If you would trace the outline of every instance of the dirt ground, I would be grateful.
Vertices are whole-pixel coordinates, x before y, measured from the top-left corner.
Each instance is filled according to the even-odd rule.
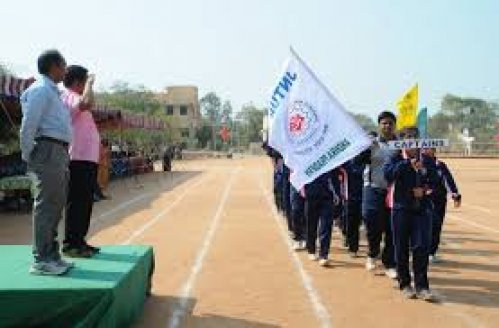
[[[110,190],[113,200],[96,203],[91,230],[91,242],[98,245],[113,244],[148,244],[154,247],[156,263],[152,296],[147,301],[137,327],[432,327],[499,327],[499,211],[496,207],[499,193],[499,160],[446,160],[453,171],[463,195],[463,206],[459,209],[450,208],[445,223],[441,256],[446,261],[431,266],[430,284],[442,301],[436,305],[417,300],[404,300],[390,279],[378,272],[373,274],[364,269],[366,247],[363,239],[360,259],[350,259],[342,248],[339,232],[335,230],[331,253],[332,267],[323,268],[308,260],[305,253],[295,253],[290,249],[284,219],[274,211],[271,199],[271,168],[267,159],[262,157],[248,157],[229,160],[211,160],[180,162],[174,164],[174,173],[154,173],[140,178],[114,182]],[[12,214],[0,213],[0,244],[29,244],[31,239],[30,216],[25,213]]]

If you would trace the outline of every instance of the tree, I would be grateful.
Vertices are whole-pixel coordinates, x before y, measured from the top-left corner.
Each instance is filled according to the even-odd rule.
[[[357,114],[352,113],[352,115],[359,125],[363,126],[362,127],[366,132],[375,131],[377,130],[377,127],[375,123],[372,118],[364,114],[356,113]]]
[[[225,100],[223,103],[222,108],[222,120],[225,120],[225,124],[230,125],[232,118],[233,110],[231,102],[229,100]]]
[[[244,105],[241,110],[237,115],[238,122],[236,126],[237,136],[241,146],[248,146],[252,142],[262,142],[263,119],[265,115],[266,111],[264,109],[260,109],[250,103],[251,104]]]
[[[134,87],[127,82],[121,81],[116,81],[110,88],[110,90],[96,93],[96,103],[101,106],[120,109],[131,112],[143,114],[163,120],[170,126],[176,126],[175,118],[166,115],[163,110],[163,105],[154,93],[141,85]],[[175,131],[168,129],[161,131],[148,131],[133,129],[129,129],[120,133],[106,133],[110,138],[114,139],[119,138],[139,148],[151,146],[158,147],[165,143],[180,140],[180,136],[174,134]]]
[[[206,148],[211,140],[212,140],[212,128],[211,123],[208,119],[204,118],[201,126],[196,132],[196,137],[198,141],[200,149],[201,148]]]
[[[110,107],[114,107],[136,112],[154,115],[161,113],[163,111],[162,104],[157,98],[156,94],[142,86],[135,88],[131,87],[129,83],[120,81],[118,81],[111,86],[110,91],[102,92],[96,94],[96,100],[98,104]]]
[[[212,136],[211,134],[212,140],[212,147],[214,151],[216,148],[216,129],[217,123],[221,116],[221,100],[219,96],[214,92],[210,92],[200,99],[200,103],[201,109],[203,113],[208,119],[211,124]]]
[[[453,121],[451,116],[447,115],[441,111],[436,114],[430,117],[428,121],[428,132],[431,137],[440,138],[449,138],[453,139],[451,134],[453,127]]]
[[[462,98],[448,93],[442,100],[441,113],[447,117],[449,129],[447,134],[451,136],[461,133],[464,129],[468,129],[470,135],[474,137],[477,142],[490,142],[496,132],[497,112],[498,104],[481,99],[475,98]],[[438,116],[433,118],[442,122],[443,116]]]
[[[10,71],[4,64],[0,63],[0,75],[5,75],[10,74]]]

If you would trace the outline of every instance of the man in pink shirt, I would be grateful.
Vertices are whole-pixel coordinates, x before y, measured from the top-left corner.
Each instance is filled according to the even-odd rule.
[[[93,88],[94,76],[88,74],[88,69],[73,64],[67,68],[64,80],[65,89],[61,96],[63,102],[70,112],[72,129],[72,142],[69,149],[70,161],[70,174],[69,191],[66,209],[66,222],[65,237],[63,249],[64,254],[71,257],[90,257],[99,251],[99,248],[88,245],[85,239],[89,228],[93,205],[94,183],[97,177],[97,172],[99,157],[100,137],[91,110],[94,104]]]

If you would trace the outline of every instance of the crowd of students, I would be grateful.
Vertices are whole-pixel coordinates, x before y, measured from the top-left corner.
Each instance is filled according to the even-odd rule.
[[[456,207],[460,205],[461,197],[448,167],[436,157],[435,149],[409,149],[399,150],[389,147],[388,143],[393,140],[418,138],[418,128],[409,127],[395,133],[396,117],[392,112],[384,111],[378,117],[378,132],[371,132],[372,142],[371,147],[353,159],[334,169],[321,175],[300,190],[295,189],[290,183],[291,168],[287,167],[280,153],[265,144],[264,147],[273,164],[274,199],[277,209],[284,215],[295,251],[307,250],[309,258],[323,266],[328,266],[333,224],[335,220],[343,235],[343,244],[352,258],[358,258],[360,229],[363,222],[366,231],[367,247],[366,271],[375,271],[380,258],[386,276],[397,281],[403,296],[408,299],[418,298],[434,302],[435,297],[431,292],[428,277],[429,262],[435,263],[439,261],[438,250],[448,197],[452,198]],[[412,275],[409,260],[412,255]]]

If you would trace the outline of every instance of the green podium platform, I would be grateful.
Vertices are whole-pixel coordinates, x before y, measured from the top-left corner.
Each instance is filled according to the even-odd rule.
[[[154,263],[153,248],[146,246],[106,246],[101,248],[101,253],[90,259],[76,259],[74,268],[65,275],[59,277],[30,275],[28,271],[31,263],[31,246],[0,246],[0,327],[127,327],[133,324],[142,311],[150,286]]]

